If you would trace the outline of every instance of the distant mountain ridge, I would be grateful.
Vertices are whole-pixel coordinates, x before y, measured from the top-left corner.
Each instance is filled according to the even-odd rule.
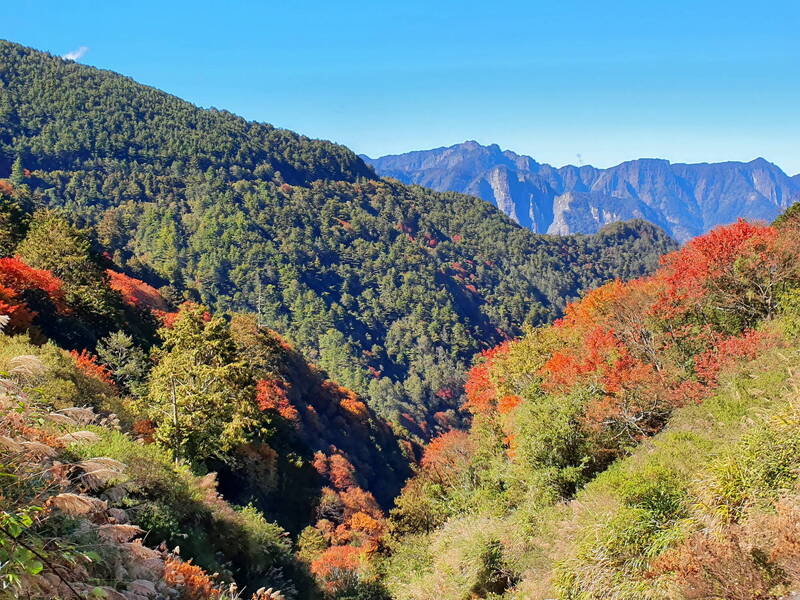
[[[453,146],[375,158],[360,156],[381,175],[442,191],[454,191],[477,196],[493,204],[518,223],[539,233],[567,234],[574,233],[594,233],[607,223],[635,218],[645,219],[661,227],[677,240],[683,241],[741,217],[753,220],[772,220],[795,201],[800,200],[800,175],[790,177],[778,167],[761,157],[747,163],[737,162],[688,164],[672,163],[663,159],[641,159],[628,161],[607,169],[572,165],[556,168],[508,150],[504,151],[496,144],[485,146],[472,140]]]
[[[641,220],[611,225],[595,236],[541,236],[523,228],[479,198],[383,181],[349,148],[244,119],[224,110],[204,109],[110,71],[103,71],[0,40],[0,175],[30,195],[26,207],[59,210],[81,229],[90,229],[100,251],[107,251],[120,270],[162,291],[174,303],[190,299],[218,312],[259,312],[262,324],[285,336],[332,379],[367,398],[371,408],[422,439],[457,423],[464,366],[480,351],[522,333],[523,325],[548,323],[584,291],[614,278],[631,279],[648,273],[676,244],[659,228]],[[3,205],[0,201],[0,250],[16,233],[4,234]]]

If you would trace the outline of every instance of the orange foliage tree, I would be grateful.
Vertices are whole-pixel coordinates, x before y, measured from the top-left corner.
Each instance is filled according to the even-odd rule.
[[[75,350],[69,352],[81,372],[88,377],[93,378],[103,383],[113,387],[115,386],[111,371],[105,366],[100,364],[96,356],[84,349],[80,353]]]
[[[311,572],[330,589],[336,589],[354,575],[358,570],[363,559],[364,549],[353,546],[347,545],[343,546],[332,546],[326,549],[311,565]]]
[[[485,414],[490,412],[496,407],[497,397],[497,391],[491,379],[491,370],[496,358],[508,353],[510,341],[481,353],[479,362],[469,370],[465,387],[467,400],[462,407],[474,414]]]
[[[489,414],[501,417],[499,421],[509,439],[514,439],[513,412],[525,399],[524,390],[553,395],[575,395],[582,403],[581,427],[600,449],[615,452],[660,429],[674,407],[705,398],[717,384],[720,371],[737,360],[750,359],[775,340],[751,328],[776,313],[781,293],[800,283],[800,236],[794,227],[777,228],[740,221],[700,237],[663,259],[661,268],[652,276],[628,282],[613,281],[588,293],[582,299],[567,306],[563,317],[555,322],[536,349],[507,342],[483,354],[468,375],[465,387],[467,399],[463,407],[475,415]],[[509,373],[509,369],[529,369],[528,373]]]
[[[26,304],[13,289],[2,286],[0,286],[0,315],[8,316],[10,319],[6,326],[6,330],[10,332],[24,331],[31,325],[36,313],[28,308]]]
[[[297,424],[299,420],[299,413],[289,399],[285,382],[279,379],[262,379],[257,382],[256,389],[256,402],[260,410],[265,411],[271,410],[276,412],[283,418],[292,423]]]
[[[655,309],[664,317],[675,317],[694,311],[699,307],[713,310],[724,316],[734,316],[744,327],[753,327],[760,318],[774,316],[780,295],[788,286],[797,281],[800,270],[797,258],[800,251],[800,239],[793,228],[779,230],[774,227],[752,224],[741,220],[733,225],[718,228],[689,242],[685,247],[665,257],[658,277],[666,284]]]
[[[336,489],[343,490],[352,487],[356,485],[355,470],[353,466],[348,459],[339,453],[333,453],[328,460],[328,477],[332,484]]]
[[[428,477],[435,481],[442,482],[449,481],[468,466],[471,457],[474,451],[474,445],[468,433],[458,430],[452,430],[433,439],[426,447],[420,465]]]
[[[10,316],[9,331],[22,331],[30,326],[41,308],[53,310],[60,314],[65,314],[70,310],[67,306],[61,281],[49,271],[33,269],[17,258],[0,258],[0,313]]]
[[[130,306],[140,309],[146,309],[165,312],[169,308],[167,302],[155,288],[144,282],[121,273],[109,269],[105,271],[109,278],[109,286],[113,289],[119,292],[125,302]]]

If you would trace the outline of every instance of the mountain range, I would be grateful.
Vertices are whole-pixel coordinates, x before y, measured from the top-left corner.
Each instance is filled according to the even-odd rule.
[[[633,598],[779,600],[800,587],[800,434],[796,375],[800,364],[800,202],[768,226],[740,221],[679,245],[661,227],[684,239],[714,216],[765,216],[793,196],[797,184],[764,160],[742,165],[677,165],[645,159],[603,171],[590,167],[555,169],[495,148],[468,144],[466,164],[453,149],[437,170],[444,180],[469,186],[473,172],[506,157],[486,180],[507,194],[500,205],[527,228],[476,195],[436,191],[378,175],[350,149],[213,109],[206,110],[125,77],[0,40],[0,600],[431,600],[629,600]],[[593,234],[541,235],[560,219],[582,214]],[[510,180],[553,200],[515,211]],[[627,214],[662,220],[613,222]],[[616,214],[601,205],[609,198],[621,205]]]
[[[374,158],[361,155],[381,175],[440,191],[454,191],[477,196],[493,204],[518,223],[536,232],[553,234],[594,233],[608,223],[635,218],[644,219],[661,227],[678,241],[685,241],[717,226],[743,218],[754,220],[772,220],[800,197],[800,175],[790,177],[778,167],[760,157],[748,163],[736,162],[685,164],[647,158],[628,161],[607,169],[570,165],[557,168],[501,148],[495,144],[484,146],[472,140],[452,146]]]
[[[29,209],[61,211],[86,231],[122,271],[156,288],[175,305],[189,299],[217,311],[259,312],[260,322],[287,337],[333,379],[364,396],[376,411],[425,437],[452,416],[459,403],[461,372],[476,353],[522,332],[523,325],[545,323],[560,315],[566,303],[590,288],[614,278],[629,279],[649,272],[675,244],[658,228],[643,221],[612,226],[594,236],[543,237],[517,225],[495,208],[473,196],[433,191],[380,178],[349,148],[242,118],[223,110],[205,109],[123,77],[0,40],[0,177],[10,177],[12,186],[29,191]],[[94,341],[87,338],[81,344],[92,348]]]

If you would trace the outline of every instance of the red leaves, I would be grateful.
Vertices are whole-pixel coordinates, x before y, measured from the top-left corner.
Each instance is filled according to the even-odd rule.
[[[496,391],[490,379],[490,364],[488,360],[483,363],[473,366],[468,373],[465,389],[467,400],[462,407],[474,414],[484,414],[488,412],[493,408],[496,397]]]
[[[617,356],[624,352],[623,346],[615,337],[613,332],[599,328],[595,328],[588,333],[577,348],[570,346],[555,352],[545,364],[542,370],[546,376],[544,387],[551,390],[565,390],[573,386],[585,375],[600,372],[601,376],[607,374],[610,370]],[[564,327],[568,321],[564,321],[559,327]]]
[[[262,379],[257,382],[256,389],[256,402],[260,410],[265,411],[271,410],[276,412],[284,419],[294,424],[299,423],[299,414],[297,410],[288,398],[287,387],[285,382],[279,379]]]
[[[758,277],[766,274],[777,283],[793,271],[796,275],[797,244],[792,231],[783,236],[773,227],[755,225],[741,220],[736,223],[725,227],[719,227],[700,237],[693,239],[681,249],[664,257],[657,278],[664,283],[664,288],[654,307],[654,312],[664,318],[673,318],[692,310],[710,293],[735,296],[733,304],[743,300],[740,285],[752,283],[746,275],[748,261],[755,267],[752,274]]]
[[[357,395],[351,390],[330,381],[326,381],[322,387],[334,388],[336,394],[340,396],[339,405],[346,412],[360,420],[368,418],[368,410],[366,404],[358,399]]]
[[[168,305],[166,301],[155,288],[139,280],[109,269],[105,271],[109,277],[109,286],[113,289],[120,293],[124,301],[130,306],[140,309],[148,309],[158,311],[168,311]]]
[[[107,367],[98,363],[96,356],[84,349],[79,353],[73,349],[70,354],[74,360],[79,370],[85,375],[114,387],[114,383],[111,372]]]
[[[61,281],[49,271],[34,269],[27,265],[18,258],[0,258],[0,283],[18,292],[35,289],[45,292],[55,302],[63,302],[63,293]]]
[[[37,314],[27,307],[26,296],[36,294],[43,296],[50,301],[57,312],[63,314],[68,312],[61,281],[49,271],[33,269],[17,258],[0,258],[0,303],[4,303],[8,314],[12,317],[12,326],[18,329],[25,329]]]
[[[459,476],[468,467],[475,448],[474,443],[467,432],[459,430],[453,430],[434,438],[426,447],[420,465],[427,477],[433,481],[440,483],[445,483]]]
[[[338,489],[342,490],[352,487],[356,485],[355,470],[349,460],[339,453],[335,453],[329,457],[328,462],[329,463],[328,476],[333,486]]]
[[[589,292],[580,300],[567,305],[564,317],[556,321],[554,325],[558,327],[569,327],[577,329],[596,328],[606,322],[605,317],[610,313],[610,306],[627,295],[630,287],[639,283],[635,282],[624,283],[618,280],[614,280]]]
[[[522,402],[522,398],[517,395],[505,395],[498,403],[498,412],[501,414],[508,414]]]
[[[168,557],[164,562],[164,581],[171,587],[179,589],[181,600],[213,600],[219,598],[222,592],[216,585],[215,581],[199,566],[191,564],[191,560],[183,561],[176,557]]]
[[[707,350],[695,358],[695,371],[699,379],[708,385],[715,385],[721,370],[738,360],[755,358],[759,352],[775,341],[766,334],[748,329],[740,336],[731,336],[720,340]]]
[[[344,490],[357,486],[357,480],[354,468],[352,464],[345,456],[338,452],[335,452],[328,456],[319,451],[314,454],[313,465],[315,469],[320,475],[328,480],[333,487],[339,490]]]
[[[354,572],[359,568],[364,552],[362,548],[351,546],[331,546],[325,550],[321,556],[312,562],[311,567],[311,571],[315,576],[324,581],[330,586],[334,586],[336,579],[343,576],[345,572]]]
[[[339,496],[345,508],[344,519],[346,520],[356,513],[361,512],[365,513],[376,519],[383,519],[383,514],[374,497],[371,493],[357,486],[352,486],[346,490],[339,492]]]
[[[451,469],[462,463],[463,459],[472,452],[472,446],[469,436],[466,432],[459,430],[452,430],[433,439],[426,447],[420,463],[423,469]]]
[[[465,388],[467,400],[462,407],[474,414],[485,414],[494,409],[497,399],[497,392],[490,378],[491,370],[494,360],[498,357],[508,353],[509,347],[509,342],[504,342],[503,344],[481,353],[482,362],[475,365],[468,373]]]
[[[17,293],[12,289],[0,286],[0,315],[5,315],[11,318],[6,327],[6,331],[11,332],[16,332],[23,331],[29,328],[36,315],[34,311],[29,310],[24,301],[20,300]]]
[[[323,452],[316,452],[313,463],[319,474],[329,479],[336,488],[324,487],[317,510],[319,518],[315,527],[331,546],[312,562],[310,571],[330,589],[334,589],[354,571],[358,569],[364,556],[377,549],[379,541],[385,531],[384,515],[372,494],[356,485],[354,467],[344,456],[337,452],[328,457]]]
[[[477,415],[492,414],[503,418],[498,421],[510,437],[514,434],[513,413],[521,398],[508,390],[525,390],[537,385],[540,392],[556,395],[579,393],[582,406],[581,426],[601,447],[612,452],[661,428],[674,407],[706,398],[717,384],[720,371],[738,359],[752,359],[773,340],[752,328],[776,313],[780,294],[800,282],[800,236],[797,231],[738,222],[691,241],[684,248],[664,258],[662,266],[654,276],[629,282],[613,281],[594,290],[566,308],[564,317],[526,342],[511,346],[505,344],[482,354],[482,359],[470,370],[465,388],[468,400],[463,407]]]

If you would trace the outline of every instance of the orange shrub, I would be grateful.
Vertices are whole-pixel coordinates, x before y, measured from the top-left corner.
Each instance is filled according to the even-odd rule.
[[[111,371],[106,367],[98,363],[96,356],[84,349],[79,353],[75,350],[70,351],[70,354],[74,360],[79,370],[85,375],[102,382],[110,386],[115,387]]]
[[[216,586],[214,581],[203,569],[198,566],[191,564],[191,560],[184,561],[176,557],[168,557],[165,561],[164,580],[170,586],[176,588],[179,592],[179,600],[214,600],[220,597],[222,592]]]
[[[168,311],[168,305],[166,301],[155,288],[139,280],[118,272],[109,269],[105,271],[109,277],[109,286],[113,289],[119,292],[125,302],[130,306],[141,309],[147,309],[164,312]]]
[[[323,552],[321,556],[312,562],[311,567],[311,571],[315,576],[324,581],[329,585],[335,585],[336,580],[343,576],[347,572],[353,572],[357,571],[361,564],[363,553],[361,548],[350,546],[331,546]]]
[[[284,381],[277,379],[261,380],[257,381],[256,390],[256,402],[260,410],[264,411],[271,410],[276,412],[283,418],[295,424],[299,423],[299,414],[297,410],[288,398],[287,387]]]

